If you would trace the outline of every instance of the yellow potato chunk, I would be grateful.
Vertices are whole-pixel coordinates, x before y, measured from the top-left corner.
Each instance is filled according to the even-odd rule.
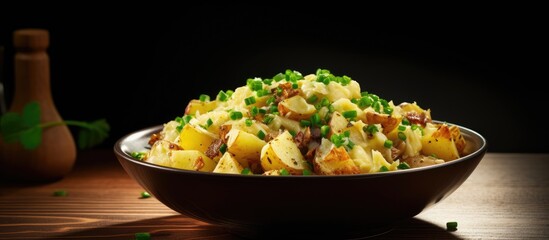
[[[203,153],[205,153],[208,148],[212,142],[216,139],[215,135],[208,132],[200,127],[195,126],[191,124],[186,124],[181,131],[179,141],[179,146],[185,150],[197,150]]]
[[[241,174],[243,169],[244,169],[240,164],[229,152],[225,152],[217,164],[213,172],[218,173],[240,174]]]
[[[171,153],[171,167],[176,168],[182,169],[199,171],[208,172],[212,172],[216,166],[217,163],[208,157],[203,153],[197,150],[173,150]]]
[[[267,143],[259,138],[258,136],[238,129],[231,129],[227,134],[227,151],[231,153],[234,157],[241,165],[242,167],[246,167],[250,168],[253,172],[257,172],[261,168],[258,168],[262,149]]]
[[[261,165],[265,171],[286,169],[290,174],[295,175],[301,175],[305,169],[310,170],[309,166],[305,160],[299,149],[293,140],[292,135],[288,131],[284,131],[283,133],[279,135],[274,139],[264,146],[261,152]]]

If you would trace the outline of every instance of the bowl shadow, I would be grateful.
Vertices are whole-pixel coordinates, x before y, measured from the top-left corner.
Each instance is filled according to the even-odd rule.
[[[165,217],[149,219],[99,227],[81,231],[76,231],[60,235],[57,237],[47,239],[78,239],[82,238],[89,239],[133,239],[138,232],[147,232],[151,234],[152,239],[200,239],[233,240],[258,239],[319,239],[346,239],[344,238],[338,238],[336,233],[322,236],[315,236],[312,234],[305,237],[301,235],[290,236],[286,235],[282,236],[274,232],[267,235],[258,236],[258,238],[251,238],[233,233],[230,229],[226,229],[222,227],[191,219],[182,215],[174,215]],[[453,233],[426,221],[416,218],[411,218],[394,227],[382,232],[367,236],[352,238],[351,239],[440,239],[461,239]]]

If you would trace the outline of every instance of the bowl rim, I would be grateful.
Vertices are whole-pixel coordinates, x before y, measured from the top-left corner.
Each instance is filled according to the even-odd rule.
[[[135,159],[128,153],[122,150],[122,143],[126,141],[133,136],[140,133],[152,131],[156,129],[161,130],[164,125],[162,124],[144,128],[134,131],[123,136],[116,141],[113,148],[115,155],[118,155],[120,162],[120,157],[129,162],[147,167],[151,167],[160,170],[183,174],[192,174],[208,176],[243,178],[254,178],[269,179],[276,178],[305,179],[316,178],[339,179],[368,178],[383,177],[400,174],[407,174],[411,173],[431,170],[445,167],[463,162],[485,153],[487,149],[487,140],[478,132],[466,127],[445,121],[431,120],[435,123],[444,123],[458,127],[462,130],[466,130],[466,135],[471,135],[480,139],[481,146],[474,151],[460,158],[441,164],[405,169],[397,171],[393,171],[369,173],[350,174],[340,175],[280,175],[272,176],[257,174],[250,175],[222,173],[206,172],[182,169],[163,166]]]

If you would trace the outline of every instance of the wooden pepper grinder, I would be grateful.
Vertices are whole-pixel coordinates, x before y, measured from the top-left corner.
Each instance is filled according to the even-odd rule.
[[[49,46],[49,31],[44,29],[20,29],[14,31],[13,40],[15,51],[15,92],[13,101],[8,111],[21,113],[25,105],[33,101],[38,101],[41,111],[40,122],[63,121],[55,106],[52,97],[50,85],[50,66],[49,57],[46,51]],[[76,157],[76,147],[73,136],[65,124],[52,127],[44,128],[42,134],[42,140],[38,148],[31,150],[24,149],[20,143],[0,143],[0,171],[4,177],[28,181],[48,181],[60,179],[72,170]]]

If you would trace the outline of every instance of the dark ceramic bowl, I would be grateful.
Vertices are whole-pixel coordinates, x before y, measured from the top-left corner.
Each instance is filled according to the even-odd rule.
[[[134,132],[121,138],[114,146],[114,152],[125,171],[150,193],[168,207],[184,215],[209,223],[225,227],[228,231],[241,236],[253,238],[258,237],[286,238],[290,236],[308,239],[315,236],[341,238],[357,238],[375,235],[385,232],[401,222],[409,219],[446,198],[460,186],[474,170],[486,152],[487,146],[486,139],[476,132],[460,126],[461,132],[473,149],[471,154],[450,162],[434,166],[380,173],[337,176],[277,176],[239,175],[198,172],[159,166],[137,160],[130,156],[130,152],[143,150],[148,147],[148,140],[151,134],[161,130],[162,124]]]

